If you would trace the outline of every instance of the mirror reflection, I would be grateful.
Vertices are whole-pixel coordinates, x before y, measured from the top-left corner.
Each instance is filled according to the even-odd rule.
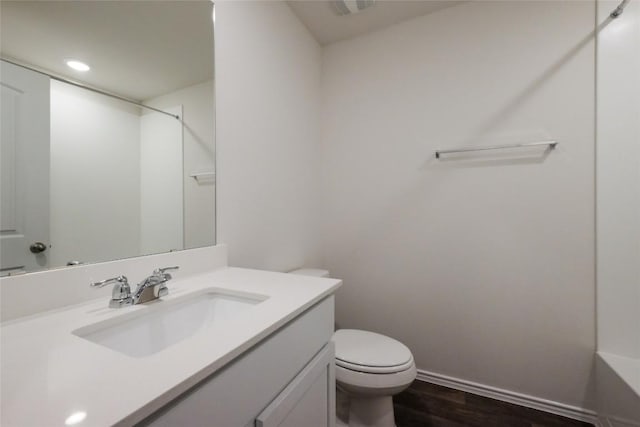
[[[212,2],[208,1],[4,1],[0,4],[1,110],[0,268],[2,276],[68,265],[104,261],[215,244],[214,93]]]

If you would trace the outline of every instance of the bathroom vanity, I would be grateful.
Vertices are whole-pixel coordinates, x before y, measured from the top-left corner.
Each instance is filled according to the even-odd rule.
[[[169,294],[155,302],[116,309],[108,308],[109,297],[103,292],[98,299],[6,321],[2,324],[2,426],[78,425],[82,426],[135,425],[163,426],[204,425],[219,427],[270,426],[333,426],[335,409],[334,352],[330,341],[334,324],[334,293],[341,281],[222,266],[216,269],[177,276],[168,284]]]
[[[333,297],[329,297],[311,308],[261,343],[243,354],[218,373],[207,379],[184,395],[141,423],[143,425],[168,427],[180,425],[199,425],[204,420],[210,420],[213,426],[315,426],[334,426],[335,413],[334,348],[328,341],[331,336],[333,321]]]

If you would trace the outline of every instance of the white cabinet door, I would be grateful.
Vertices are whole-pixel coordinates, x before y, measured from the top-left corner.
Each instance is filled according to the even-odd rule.
[[[31,271],[47,267],[47,249],[49,245],[49,171],[50,151],[49,147],[50,123],[50,94],[49,77],[0,60],[1,89],[0,158],[1,163],[0,218],[0,272],[7,273],[25,269]],[[44,245],[39,253],[31,253],[30,246],[39,242]]]
[[[256,419],[256,427],[335,427],[335,385],[334,346],[333,342],[329,342],[295,378],[284,390]]]

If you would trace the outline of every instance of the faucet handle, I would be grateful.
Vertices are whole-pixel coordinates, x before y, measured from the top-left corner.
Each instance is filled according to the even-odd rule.
[[[125,305],[130,305],[132,301],[130,286],[126,276],[121,275],[117,277],[103,280],[98,282],[91,283],[90,286],[96,288],[100,288],[110,284],[115,284],[112,293],[112,298],[109,304],[109,307],[114,308],[119,308]]]
[[[179,268],[179,266],[174,266],[170,267],[158,268],[153,271],[153,275],[158,275],[163,274],[167,271],[171,271],[178,270]]]
[[[121,275],[116,277],[96,282],[90,284],[90,287],[99,288],[112,284],[128,284],[128,280],[126,276]]]

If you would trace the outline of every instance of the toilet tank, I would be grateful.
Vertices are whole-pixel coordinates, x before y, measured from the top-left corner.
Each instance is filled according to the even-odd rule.
[[[329,271],[327,270],[322,269],[306,268],[301,268],[303,269],[298,269],[290,271],[289,273],[292,274],[317,277],[324,277],[328,278],[329,276]]]

